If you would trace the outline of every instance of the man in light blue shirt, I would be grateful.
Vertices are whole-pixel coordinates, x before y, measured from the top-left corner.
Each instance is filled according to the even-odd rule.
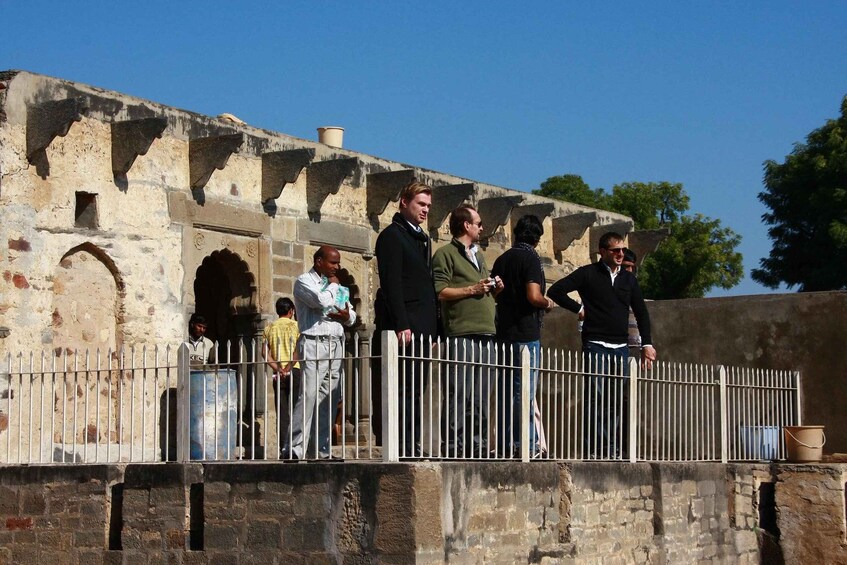
[[[313,255],[313,268],[296,279],[293,292],[300,335],[298,350],[303,381],[300,393],[292,415],[291,440],[283,449],[282,458],[301,459],[311,455],[325,460],[330,458],[330,429],[339,396],[339,389],[344,351],[344,326],[353,326],[358,318],[345,293],[346,289],[338,284],[337,273],[340,267],[340,252],[332,246],[323,245]],[[310,436],[317,430],[316,449],[308,452]]]

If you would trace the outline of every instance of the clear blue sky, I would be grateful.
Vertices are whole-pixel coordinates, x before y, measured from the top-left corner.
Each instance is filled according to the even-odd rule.
[[[691,197],[692,210],[718,219],[742,235],[746,278],[737,288],[712,295],[770,292],[749,279],[749,272],[770,249],[757,196],[762,189],[762,161],[783,159],[799,140],[837,114],[841,99],[847,92],[847,2],[583,2],[521,3],[492,1],[395,3],[383,2],[57,2],[0,0],[0,69],[17,68],[78,81],[206,114],[233,113],[252,125],[306,138],[316,138],[316,126],[343,125],[347,148],[514,189],[532,190],[550,175],[578,173],[595,189],[627,181],[681,181]]]

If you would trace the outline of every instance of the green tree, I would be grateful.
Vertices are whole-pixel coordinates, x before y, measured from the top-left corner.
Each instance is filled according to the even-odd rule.
[[[549,178],[534,193],[624,214],[632,218],[637,229],[670,228],[670,236],[650,255],[643,261],[639,273],[640,282],[646,297],[656,299],[690,298],[701,297],[713,287],[732,288],[743,278],[742,255],[736,251],[741,237],[729,228],[722,227],[720,220],[698,214],[688,215],[690,200],[681,183],[657,182],[649,183],[631,182],[615,185],[610,194],[601,189],[591,189],[577,174]],[[571,197],[578,194],[582,199],[579,203]]]
[[[783,282],[790,288],[799,287],[799,291],[813,291],[847,289],[847,185],[847,95],[841,101],[841,117],[828,121],[824,126],[809,133],[806,144],[797,144],[781,165],[770,159],[764,163],[764,182],[766,189],[757,196],[771,210],[761,217],[769,227],[768,233],[773,245],[769,256],[760,260],[760,268],[753,270],[751,278],[773,289]]]
[[[534,194],[591,207],[606,209],[605,206],[598,205],[604,202],[608,196],[603,189],[593,189],[584,181],[580,175],[568,174],[549,178],[541,184],[539,189],[533,191]]]

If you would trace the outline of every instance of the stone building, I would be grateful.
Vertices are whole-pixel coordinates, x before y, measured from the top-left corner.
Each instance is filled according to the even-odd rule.
[[[291,293],[294,279],[310,267],[312,253],[318,244],[331,244],[342,250],[345,273],[362,319],[359,331],[366,335],[372,327],[372,307],[377,281],[373,250],[376,237],[396,210],[399,191],[413,177],[434,186],[434,206],[427,226],[437,246],[450,240],[446,221],[450,210],[464,201],[477,205],[485,227],[485,253],[490,264],[510,243],[511,225],[528,212],[543,218],[546,233],[539,247],[550,281],[589,261],[600,233],[609,229],[632,232],[632,220],[621,215],[549,199],[260,129],[226,118],[213,118],[85,85],[21,71],[0,72],[0,238],[8,247],[0,257],[0,324],[10,332],[0,343],[0,353],[36,350],[113,349],[127,345],[177,343],[184,337],[188,314],[197,311],[210,320],[209,337],[220,340],[255,335],[272,315],[275,298]],[[630,233],[628,242],[642,257],[656,242],[656,233]]]

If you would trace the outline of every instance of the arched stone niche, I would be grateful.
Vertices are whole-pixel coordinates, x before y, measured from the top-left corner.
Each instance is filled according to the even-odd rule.
[[[124,282],[114,262],[104,251],[92,243],[86,242],[71,249],[63,255],[56,269],[53,281],[52,318],[53,344],[56,352],[90,349],[93,354],[98,348],[104,353],[108,350],[116,351],[122,344],[121,330],[124,319],[124,308],[123,304],[125,293]]]

